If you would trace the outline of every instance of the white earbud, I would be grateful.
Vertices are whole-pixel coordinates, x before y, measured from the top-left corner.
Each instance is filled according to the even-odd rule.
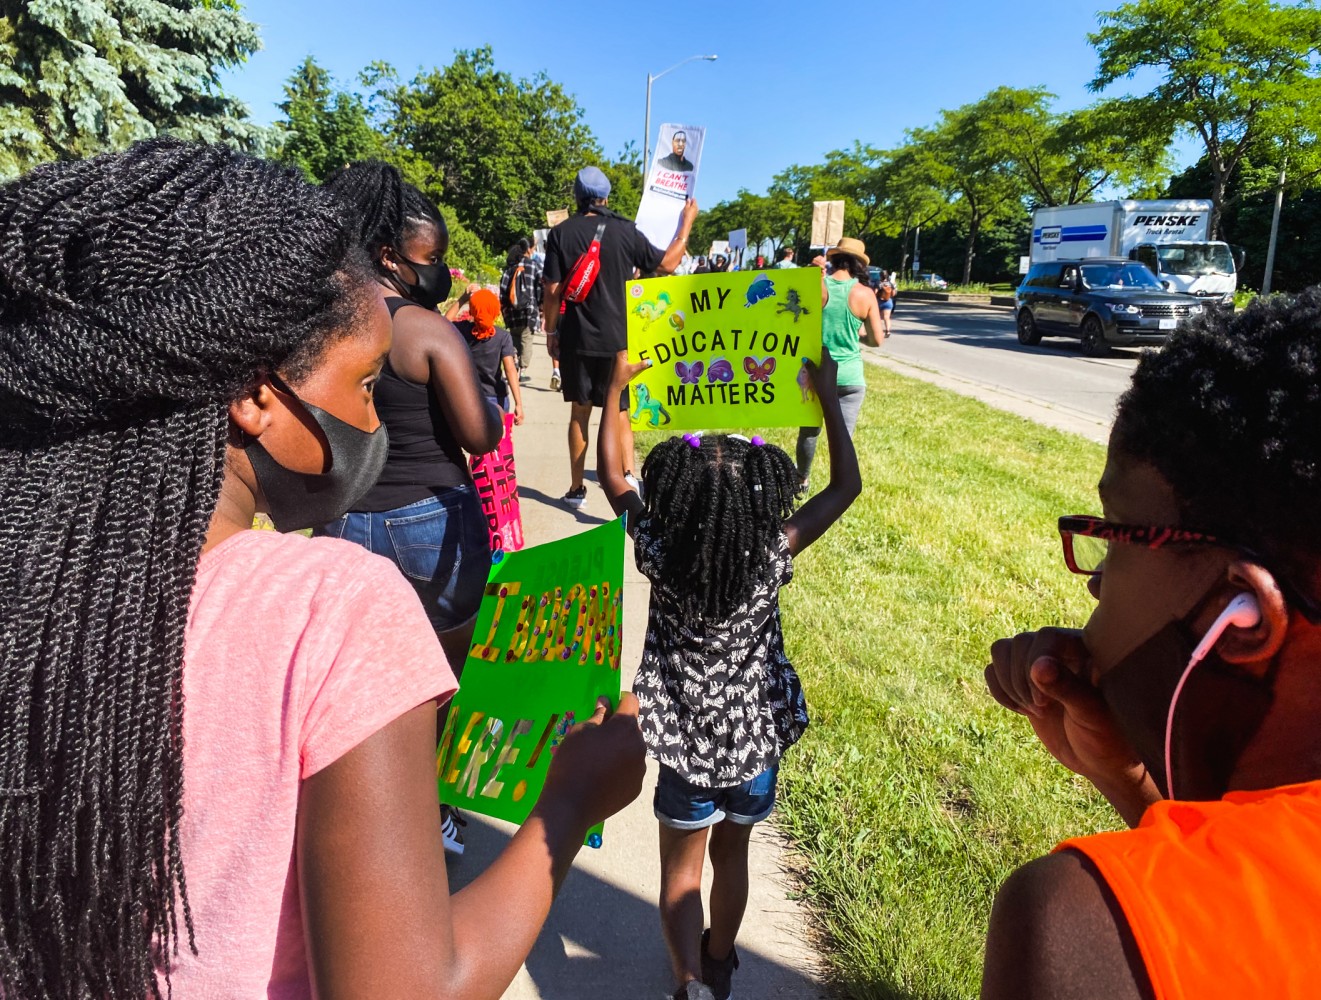
[[[1166,789],[1170,799],[1175,798],[1172,768],[1172,739],[1175,710],[1186,681],[1198,663],[1202,661],[1230,626],[1249,628],[1256,626],[1261,620],[1261,612],[1254,595],[1249,592],[1241,592],[1233,597],[1205,634],[1194,650],[1172,696],[1167,715],[1164,745],[1165,755]]]
[[[1229,626],[1252,628],[1261,621],[1261,612],[1254,595],[1248,592],[1241,592],[1232,598],[1196,647],[1192,655],[1191,663],[1200,662],[1214,646]]]

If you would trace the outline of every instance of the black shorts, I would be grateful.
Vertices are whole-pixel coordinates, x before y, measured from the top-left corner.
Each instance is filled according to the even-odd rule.
[[[582,405],[589,404],[595,407],[604,407],[606,393],[610,385],[615,360],[614,356],[586,356],[567,350],[561,345],[560,365],[562,394],[565,401]],[[629,403],[628,389],[621,391],[619,402],[619,410],[627,410]]]

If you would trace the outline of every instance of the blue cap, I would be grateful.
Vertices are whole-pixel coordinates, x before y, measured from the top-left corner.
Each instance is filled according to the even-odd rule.
[[[591,199],[608,199],[611,189],[611,183],[604,173],[594,165],[580,169],[574,184],[574,192],[575,200],[580,202]]]

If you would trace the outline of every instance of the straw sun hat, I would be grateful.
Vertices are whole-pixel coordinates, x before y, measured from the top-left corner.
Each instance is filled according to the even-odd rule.
[[[844,253],[857,257],[866,265],[870,264],[869,258],[865,252],[865,246],[862,241],[854,238],[845,237],[840,239],[837,245],[827,250],[826,255],[828,259],[837,254]]]

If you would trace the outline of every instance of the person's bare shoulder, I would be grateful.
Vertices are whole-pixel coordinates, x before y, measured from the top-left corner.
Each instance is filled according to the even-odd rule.
[[[981,1000],[1153,1000],[1154,996],[1138,948],[1117,900],[1094,865],[1081,853],[1070,850],[1040,858],[1017,869],[999,889],[990,918]]]
[[[391,364],[401,376],[415,382],[424,383],[429,381],[432,356],[464,346],[462,335],[454,325],[436,311],[420,307],[406,307],[397,311],[394,318],[394,339],[391,350]]]

